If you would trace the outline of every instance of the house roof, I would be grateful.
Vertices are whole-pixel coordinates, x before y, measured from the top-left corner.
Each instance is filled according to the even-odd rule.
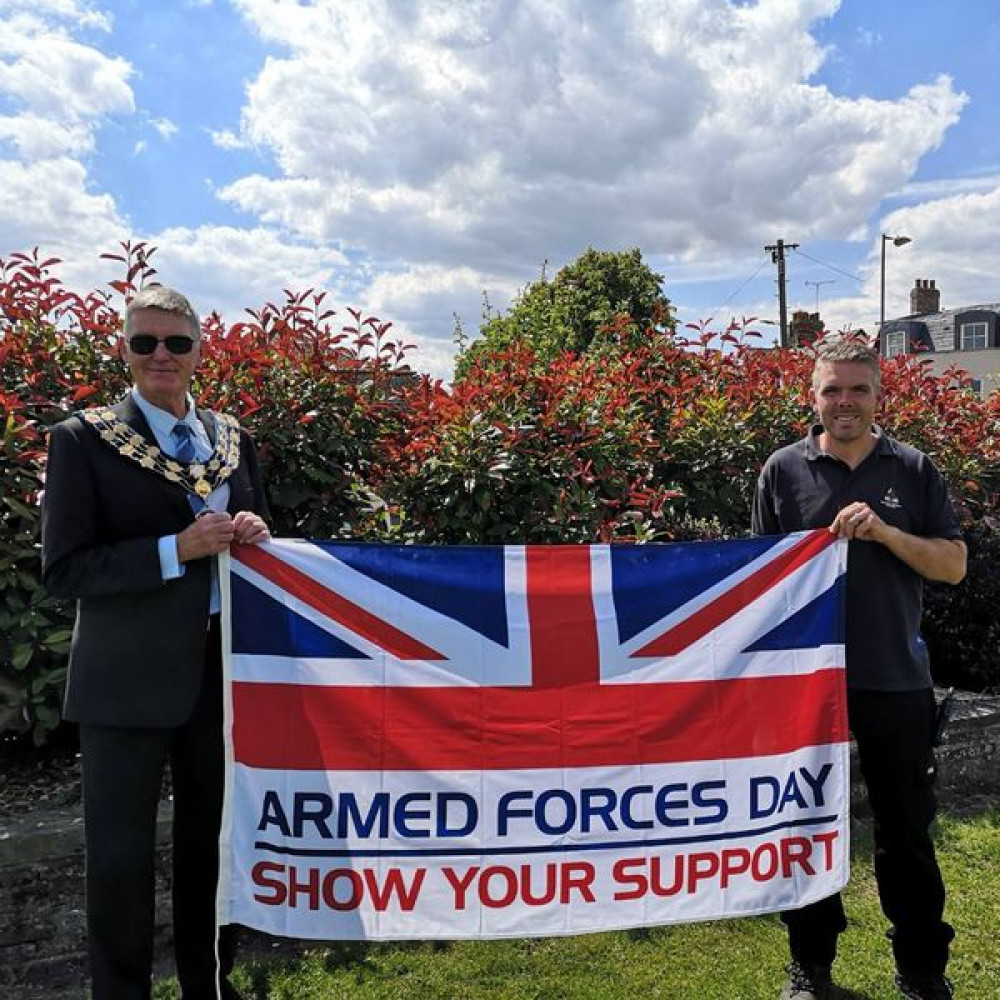
[[[955,317],[972,312],[990,312],[1000,315],[1000,302],[984,304],[968,305],[953,309],[943,310],[935,313],[911,314],[887,320],[882,329],[883,333],[898,329],[912,329],[911,324],[921,324],[926,331],[935,351],[951,351],[955,349]]]

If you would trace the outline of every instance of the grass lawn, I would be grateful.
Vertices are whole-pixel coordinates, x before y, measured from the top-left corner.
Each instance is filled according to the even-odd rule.
[[[690,998],[709,1000],[775,1000],[782,982],[786,951],[784,929],[775,916],[629,932],[614,932],[576,937],[504,941],[395,944],[337,944],[309,949],[299,961],[251,961],[237,968],[236,984],[255,1000],[487,1000],[632,1000]],[[1000,809],[971,819],[941,818],[938,829],[939,857],[949,891],[948,918],[958,930],[949,972],[960,1000],[996,1000],[1000,995]],[[845,898],[851,926],[842,938],[834,975],[846,1000],[891,1000],[898,996],[892,985],[893,966],[873,880],[868,844],[855,842],[852,882]],[[178,995],[175,982],[157,983],[154,1000],[174,1000]]]

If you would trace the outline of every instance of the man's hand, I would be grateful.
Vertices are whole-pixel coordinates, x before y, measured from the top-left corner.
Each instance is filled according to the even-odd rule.
[[[880,543],[917,573],[929,580],[957,584],[965,577],[967,565],[967,553],[965,543],[959,539],[931,538],[913,535],[885,523],[866,503],[858,501],[850,504],[839,512],[828,530],[841,538]]]
[[[268,541],[270,537],[269,530],[261,517],[253,512],[245,511],[239,511],[233,519],[234,533],[233,542],[240,544],[257,544]]]
[[[852,503],[840,511],[828,530],[841,538],[880,542],[885,545],[894,529],[886,524],[870,507],[867,503],[859,501]]]
[[[177,535],[177,552],[179,563],[184,563],[207,556],[219,554],[227,549],[234,539],[235,531],[233,519],[226,512],[211,512],[198,517],[193,523]]]

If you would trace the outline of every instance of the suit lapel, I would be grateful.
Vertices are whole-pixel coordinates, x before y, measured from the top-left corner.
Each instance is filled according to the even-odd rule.
[[[130,392],[122,401],[112,407],[113,412],[124,422],[151,444],[157,445],[156,437],[143,414],[135,402],[134,398]]]
[[[196,415],[205,429],[213,449],[214,450],[216,444],[217,430],[214,414],[209,410],[197,408]]]

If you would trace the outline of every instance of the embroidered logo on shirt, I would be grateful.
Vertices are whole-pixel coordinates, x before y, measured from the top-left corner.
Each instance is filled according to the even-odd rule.
[[[890,487],[881,501],[881,505],[890,509],[900,509],[902,505],[896,493],[892,487]]]

